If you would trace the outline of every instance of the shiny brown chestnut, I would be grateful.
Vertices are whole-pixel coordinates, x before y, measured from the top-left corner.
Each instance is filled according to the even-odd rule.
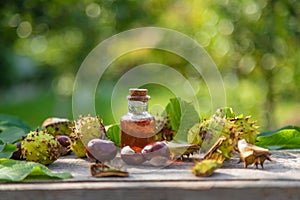
[[[71,152],[70,146],[71,142],[71,140],[68,136],[62,135],[58,135],[55,137],[58,142],[59,142],[61,146],[60,147],[60,152],[62,156],[67,155]]]
[[[170,151],[166,143],[162,142],[154,142],[147,145],[143,148],[142,153],[144,157],[146,160],[150,160],[156,157],[163,157],[167,159],[171,158],[170,157]]]
[[[93,139],[89,141],[86,147],[86,156],[94,160],[102,162],[109,161],[115,158],[115,157],[117,153],[117,147],[114,142],[113,142],[109,140],[95,139]]]
[[[141,149],[131,148],[130,146],[126,146],[121,149],[121,159],[126,163],[132,165],[139,165],[145,162],[145,158],[143,156],[141,152]]]
[[[22,160],[22,155],[21,146],[21,142],[18,142],[15,144],[18,150],[13,153],[11,157],[13,159],[18,160]]]

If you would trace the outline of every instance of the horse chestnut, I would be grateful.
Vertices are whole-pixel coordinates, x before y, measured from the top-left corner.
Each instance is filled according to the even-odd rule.
[[[58,142],[59,142],[61,146],[60,147],[60,152],[62,156],[67,155],[71,152],[70,146],[71,142],[71,140],[68,136],[62,135],[58,135],[55,137]]]
[[[13,153],[11,157],[13,159],[17,160],[21,160],[22,158],[21,143],[22,142],[18,142],[15,144],[18,149],[18,150]]]
[[[163,142],[155,142],[147,145],[143,148],[142,153],[146,160],[150,160],[156,157],[163,157],[169,159],[170,157],[170,152],[168,146]]]
[[[97,139],[93,139],[89,141],[86,147],[86,156],[90,158],[101,162],[108,161],[114,159],[117,153],[117,147],[112,141],[108,140]]]
[[[140,151],[141,150],[139,150],[135,148],[131,148],[130,146],[126,146],[121,149],[121,157],[124,162],[131,165],[138,165],[143,163],[144,161],[145,163],[145,159]]]

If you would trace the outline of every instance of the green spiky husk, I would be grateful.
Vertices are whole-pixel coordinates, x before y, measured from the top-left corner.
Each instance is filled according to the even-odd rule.
[[[237,139],[236,136],[235,127],[233,123],[223,118],[216,116],[212,116],[209,120],[205,120],[201,123],[199,135],[202,137],[203,142],[201,147],[201,151],[206,152],[210,149],[221,136],[224,136],[226,139],[218,149],[218,150],[213,153],[211,158],[222,161],[225,160],[230,159],[232,156],[234,144]]]
[[[251,116],[243,117],[244,116],[239,116],[235,118],[230,121],[233,121],[236,128],[236,133],[237,131],[239,135],[239,139],[245,139],[248,143],[253,144],[256,142],[257,135],[259,134],[259,133],[258,129],[261,127],[257,126],[256,125],[257,121],[250,121]]]
[[[48,133],[54,136],[60,135],[64,135],[69,136],[72,134],[73,130],[74,123],[70,122],[66,122],[68,123],[58,123],[45,127],[45,128],[47,132]]]
[[[203,141],[202,142],[202,138],[199,133],[200,133],[201,124],[198,123],[196,124],[188,131],[187,138],[187,142],[190,144],[196,144],[200,146],[201,146]]]
[[[103,139],[106,137],[106,133],[105,128],[100,117],[93,117],[89,115],[84,117],[82,116],[77,120],[75,124],[75,128],[74,132],[76,136],[80,138],[83,144],[86,146],[91,139],[98,138]]]
[[[80,158],[82,158],[86,157],[86,148],[85,146],[80,139],[80,138],[73,136],[75,137],[71,137],[71,143],[70,148],[75,154],[77,156]]]
[[[80,116],[78,120],[75,122],[75,126],[74,131],[70,138],[71,138],[71,149],[77,156],[82,158],[86,156],[85,153],[86,152],[85,148],[89,141],[92,139],[96,138],[105,139],[106,135],[105,127],[104,126],[99,116],[97,117],[93,117],[89,115],[85,116]]]
[[[220,109],[210,118],[202,121],[202,123],[194,125],[188,132],[188,144],[198,144],[201,148],[201,152],[207,152],[216,142],[222,135],[226,138],[218,148],[211,154],[210,158],[221,161],[229,159],[232,157],[232,153],[237,151],[237,143],[239,139],[245,139],[249,143],[254,144],[256,141],[257,134],[259,134],[258,129],[259,127],[255,125],[256,121],[250,123],[250,116],[244,118],[242,115],[235,117],[233,112],[231,108],[226,107]]]
[[[46,165],[48,165],[52,163],[59,158],[60,154],[60,145],[56,139],[51,135],[42,131],[33,131],[35,132],[31,132],[22,140],[21,145],[22,157],[28,161],[31,161],[40,163]]]
[[[64,135],[69,136],[72,134],[74,127],[74,121],[66,119],[58,118],[47,118],[43,123],[42,128],[48,133],[54,136],[60,135]]]

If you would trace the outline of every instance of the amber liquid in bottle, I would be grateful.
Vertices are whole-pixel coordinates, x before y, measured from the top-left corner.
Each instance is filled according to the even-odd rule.
[[[147,90],[143,89],[130,89],[130,96],[128,96],[128,113],[122,116],[120,123],[121,127],[121,148],[125,146],[129,146],[137,149],[141,149],[148,144],[155,141],[155,120],[153,116],[147,112],[148,106],[148,100],[151,98],[145,94],[147,94]]]

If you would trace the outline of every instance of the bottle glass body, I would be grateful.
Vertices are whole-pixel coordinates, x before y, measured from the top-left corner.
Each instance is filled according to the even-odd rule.
[[[128,113],[122,116],[120,121],[121,129],[121,148],[127,145],[134,148],[141,149],[148,144],[154,142],[155,130],[155,120],[153,116],[148,112],[148,100],[143,99],[139,101],[140,100],[131,100],[128,97]]]

